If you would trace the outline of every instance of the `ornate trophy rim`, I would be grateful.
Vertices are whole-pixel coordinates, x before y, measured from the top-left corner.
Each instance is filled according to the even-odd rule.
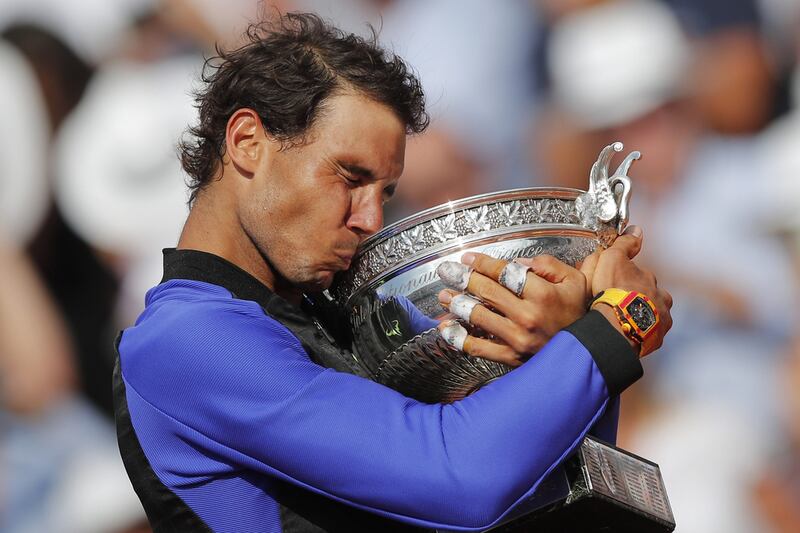
[[[531,223],[512,227],[489,230],[469,235],[460,243],[440,243],[403,258],[380,272],[372,278],[361,283],[354,287],[347,297],[349,299],[354,298],[382,284],[385,277],[389,277],[420,264],[426,263],[433,259],[447,255],[461,248],[472,248],[486,244],[517,240],[535,235],[539,237],[552,236],[580,236],[590,238],[597,238],[597,234],[591,230],[576,224],[566,224],[562,223],[546,224]],[[509,260],[513,257],[501,257]]]
[[[524,187],[504,190],[481,194],[449,201],[408,216],[389,225],[363,242],[355,256],[357,258],[380,242],[420,224],[458,211],[480,206],[522,198],[552,198],[574,200],[586,191],[574,188],[557,187]]]
[[[541,235],[567,232],[608,236],[607,243],[611,242],[616,235],[613,225],[595,220],[587,222],[577,205],[579,198],[587,193],[578,189],[551,187],[533,187],[507,190],[473,196],[441,204],[405,218],[388,226],[362,243],[353,259],[350,269],[340,274],[331,292],[334,299],[344,306],[354,296],[373,286],[384,278],[421,261],[490,239],[505,240],[518,233],[534,231]]]

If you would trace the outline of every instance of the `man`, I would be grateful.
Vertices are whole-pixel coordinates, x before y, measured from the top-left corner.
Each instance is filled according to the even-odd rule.
[[[474,255],[467,290],[493,304],[475,307],[470,319],[498,338],[495,344],[468,337],[463,348],[473,355],[517,361],[536,355],[518,369],[462,401],[447,405],[421,404],[366,379],[348,351],[327,341],[305,306],[304,295],[328,288],[336,272],[347,269],[359,243],[382,226],[382,204],[391,197],[402,171],[406,134],[421,131],[428,125],[419,83],[400,59],[381,51],[373,42],[339,32],[312,15],[286,15],[273,28],[253,27],[249,45],[222,55],[199,98],[200,122],[192,131],[195,140],[183,146],[183,166],[193,179],[193,205],[176,250],[166,250],[164,280],[147,294],[146,311],[121,337],[115,380],[118,434],[124,461],[155,531],[407,531],[427,528],[481,530],[498,521],[514,504],[532,493],[543,476],[565,458],[592,427],[613,440],[618,394],[641,375],[636,343],[619,334],[622,327],[610,305],[586,314],[587,295],[613,286],[652,295],[662,319],[655,346],[669,327],[670,295],[656,287],[655,278],[630,262],[642,243],[638,234],[622,235],[614,246],[584,263],[585,274],[548,257],[536,258],[519,298],[495,281],[506,262]]]

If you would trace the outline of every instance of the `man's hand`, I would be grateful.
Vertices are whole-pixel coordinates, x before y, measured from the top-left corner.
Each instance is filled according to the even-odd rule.
[[[632,260],[641,251],[642,241],[642,231],[636,226],[630,226],[609,248],[592,254],[585,259],[580,267],[580,271],[584,274],[593,296],[608,288],[617,288],[629,291],[638,291],[649,297],[656,306],[660,319],[655,341],[652,345],[654,350],[661,346],[664,337],[672,325],[670,310],[673,304],[671,295],[665,290],[658,287],[656,278],[654,274],[637,266]],[[621,331],[621,327],[611,307],[606,305],[600,305],[596,308],[602,312],[611,323]],[[644,356],[651,352],[638,354]]]
[[[508,262],[477,253],[466,253],[461,262],[475,270],[469,276],[465,291],[480,299],[480,303],[473,307],[468,317],[470,324],[493,336],[493,340],[467,335],[463,349],[468,354],[517,366],[539,350],[553,335],[585,314],[589,287],[583,273],[548,255],[544,255],[529,259],[518,259],[517,262],[530,268],[522,295],[518,296],[498,282],[500,274]],[[447,289],[440,292],[439,297],[441,303],[452,311],[451,304],[458,291]]]

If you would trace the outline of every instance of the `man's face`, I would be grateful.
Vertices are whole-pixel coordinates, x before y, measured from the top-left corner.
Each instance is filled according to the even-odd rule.
[[[341,94],[330,98],[304,144],[280,151],[278,142],[269,141],[268,157],[262,157],[243,202],[240,218],[243,229],[276,271],[277,282],[285,281],[306,291],[318,291],[329,287],[336,272],[347,269],[359,243],[379,230],[383,223],[383,204],[392,194],[403,168],[406,135],[404,125],[391,109],[364,96],[353,94]]]

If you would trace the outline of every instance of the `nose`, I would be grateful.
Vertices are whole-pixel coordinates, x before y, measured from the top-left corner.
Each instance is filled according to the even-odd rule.
[[[363,239],[378,232],[382,228],[383,222],[383,201],[380,196],[374,197],[372,195],[353,200],[352,208],[347,223],[347,227],[358,234]]]

